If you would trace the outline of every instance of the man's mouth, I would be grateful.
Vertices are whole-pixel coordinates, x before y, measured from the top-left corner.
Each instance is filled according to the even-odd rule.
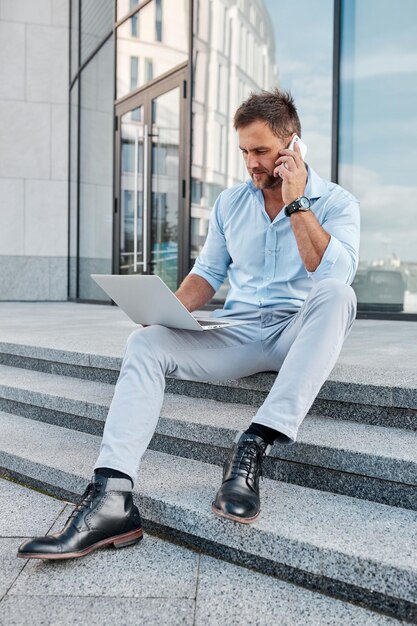
[[[272,175],[267,171],[263,170],[264,171],[255,171],[251,170],[251,176],[254,183],[258,188],[266,189],[270,188],[279,187],[282,183],[281,177],[276,177]]]

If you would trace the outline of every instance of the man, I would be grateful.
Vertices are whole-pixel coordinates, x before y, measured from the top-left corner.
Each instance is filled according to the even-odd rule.
[[[276,90],[253,95],[236,110],[234,124],[250,180],[221,193],[213,208],[207,241],[191,272],[182,283],[176,294],[190,312],[209,302],[228,274],[230,287],[224,308],[213,315],[248,320],[249,324],[201,333],[153,326],[134,331],[129,338],[120,374],[106,423],[99,457],[95,465],[95,475],[61,533],[30,540],[20,546],[18,557],[58,559],[81,556],[102,545],[112,544],[117,547],[134,544],[142,537],[141,520],[131,492],[141,458],[154,433],[162,404],[166,376],[205,381],[236,378],[267,370],[280,371],[272,389],[245,432],[238,435],[224,466],[223,481],[212,505],[214,513],[237,522],[250,523],[258,517],[260,509],[259,478],[263,459],[274,442],[282,444],[295,442],[298,430],[314,399],[333,367],[355,318],[356,298],[350,286],[357,268],[359,237],[359,209],[357,199],[337,185],[324,181],[303,161],[298,145],[291,151],[288,147],[295,134],[301,135],[299,118],[291,94]]]

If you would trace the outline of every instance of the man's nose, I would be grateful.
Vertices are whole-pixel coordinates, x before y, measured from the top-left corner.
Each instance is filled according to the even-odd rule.
[[[252,170],[253,169],[255,169],[259,167],[259,163],[258,159],[256,155],[248,155],[246,163],[248,168]]]

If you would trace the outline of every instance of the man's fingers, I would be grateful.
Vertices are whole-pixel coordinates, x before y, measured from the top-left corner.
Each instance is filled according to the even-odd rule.
[[[286,156],[292,157],[294,161],[297,165],[302,165],[303,161],[299,147],[296,143],[294,147],[297,149],[295,150],[284,149],[279,151],[279,155],[281,155],[281,157]]]
[[[285,155],[280,157],[275,161],[275,165],[278,166],[285,162],[286,162],[291,159],[292,160],[294,161],[292,155]]]
[[[275,163],[278,167],[282,165],[284,165],[285,168],[289,170],[293,170],[295,169],[297,164],[292,156],[283,156],[278,159]]]
[[[286,167],[284,162],[274,169],[273,173],[275,177],[279,176],[284,179],[284,178],[289,176],[292,174],[291,173],[288,167]]]

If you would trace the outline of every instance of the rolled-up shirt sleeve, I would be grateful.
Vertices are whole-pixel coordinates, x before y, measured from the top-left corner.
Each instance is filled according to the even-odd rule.
[[[226,241],[223,229],[223,221],[221,212],[222,194],[220,194],[216,201],[211,214],[208,234],[204,245],[190,273],[198,275],[205,279],[213,288],[216,292],[221,287],[226,277],[228,268],[231,262],[231,258],[227,250]]]
[[[333,278],[338,279],[348,284],[352,283],[357,270],[359,259],[360,223],[359,203],[352,199],[341,207],[329,210],[322,224],[323,229],[331,235],[331,238],[319,265],[314,272],[308,272],[311,279],[316,282],[328,278]]]

